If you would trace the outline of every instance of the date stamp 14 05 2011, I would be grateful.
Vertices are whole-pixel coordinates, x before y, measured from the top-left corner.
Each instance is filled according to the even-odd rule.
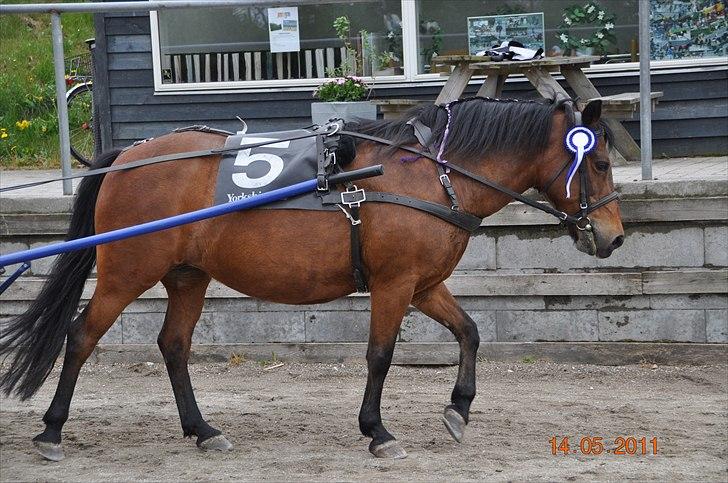
[[[612,439],[610,445],[603,437],[589,436],[581,437],[576,446],[575,441],[572,445],[568,436],[560,437],[555,436],[549,439],[550,447],[552,455],[563,455],[565,456],[574,454],[595,455],[605,454],[624,455],[658,455],[658,442],[656,437],[648,439],[647,437],[627,437],[619,436]]]

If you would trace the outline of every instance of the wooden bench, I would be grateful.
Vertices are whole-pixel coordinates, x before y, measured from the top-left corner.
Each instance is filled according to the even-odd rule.
[[[605,117],[622,120],[629,119],[634,119],[635,115],[639,116],[640,92],[629,92],[608,96],[603,96],[590,99],[587,102],[594,100],[602,100],[602,113]],[[659,99],[663,96],[663,92],[651,92],[650,95],[652,112],[654,112]]]
[[[376,105],[377,105],[385,120],[400,118],[404,113],[417,106],[427,103],[431,103],[433,101],[429,101],[410,99],[380,99],[371,101]]]

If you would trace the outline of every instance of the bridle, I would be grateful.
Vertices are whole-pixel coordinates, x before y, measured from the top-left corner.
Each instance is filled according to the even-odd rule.
[[[580,180],[580,196],[579,213],[575,215],[569,215],[562,212],[561,216],[557,215],[563,222],[573,224],[579,231],[592,231],[593,227],[588,216],[589,214],[611,202],[619,199],[620,195],[615,190],[603,197],[594,203],[589,204],[588,171],[587,163],[581,162],[578,167],[578,172]],[[542,195],[547,196],[548,191],[567,169],[570,165],[574,164],[575,160],[569,159],[549,180],[544,187],[538,190]],[[583,129],[588,129],[596,138],[605,136],[605,130],[602,126],[598,130],[593,130],[583,125],[581,121],[581,112],[574,112],[576,127]]]

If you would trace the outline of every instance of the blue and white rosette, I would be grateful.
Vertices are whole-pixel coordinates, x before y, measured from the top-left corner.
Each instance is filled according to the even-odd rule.
[[[570,199],[570,186],[573,178],[583,160],[584,156],[596,147],[596,136],[593,131],[586,127],[582,126],[576,126],[567,133],[565,140],[565,144],[568,150],[575,154],[575,158],[568,171],[566,183],[566,197]]]

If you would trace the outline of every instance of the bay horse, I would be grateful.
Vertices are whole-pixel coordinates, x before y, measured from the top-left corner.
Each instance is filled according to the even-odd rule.
[[[199,448],[225,450],[232,446],[222,433],[205,421],[196,402],[187,368],[193,330],[201,313],[208,283],[213,279],[251,297],[284,304],[315,304],[346,296],[355,290],[350,258],[350,224],[339,211],[255,210],[227,215],[59,256],[40,294],[28,311],[3,325],[0,354],[11,359],[0,385],[7,395],[13,393],[24,399],[33,396],[48,376],[66,341],[66,350],[56,392],[44,417],[45,430],[33,439],[37,449],[46,459],[62,460],[61,434],[81,366],[126,306],[160,281],[168,292],[168,306],[158,341],[168,372],[185,437],[196,436]],[[460,344],[459,372],[443,422],[455,440],[461,442],[475,393],[475,368],[479,339],[477,327],[444,285],[467,247],[469,232],[424,212],[404,206],[364,203],[361,208],[361,243],[365,273],[371,295],[371,320],[367,354],[368,376],[359,418],[360,431],[372,440],[368,449],[377,457],[402,458],[407,453],[383,425],[380,410],[382,391],[403,317],[410,304],[450,330]],[[415,109],[410,115],[432,130],[434,141],[448,161],[520,194],[530,188],[539,188],[553,207],[568,214],[580,211],[578,196],[565,197],[566,167],[572,158],[563,141],[578,115],[582,124],[597,133],[596,147],[584,157],[584,168],[572,182],[572,194],[583,193],[588,204],[614,192],[600,101],[590,102],[580,114],[571,100],[539,102],[474,98],[441,106],[429,105]],[[212,204],[219,162],[214,159],[194,158],[168,165],[156,165],[85,178],[78,187],[68,239],[100,233],[206,207]],[[393,147],[359,140],[351,169],[383,163],[386,175],[357,182],[360,188],[409,196],[451,207],[438,179],[437,165],[429,159],[406,159],[406,147],[420,147],[410,124],[403,120],[351,123],[347,129],[392,140]],[[182,132],[168,134],[124,150],[100,156],[95,169],[167,154],[222,147],[226,137],[214,133]],[[603,203],[591,213],[587,230],[571,224],[567,227],[579,251],[607,258],[625,239],[618,202]],[[462,211],[485,218],[512,201],[509,196],[453,171],[449,174]],[[98,283],[89,304],[76,317],[82,289],[95,263]]]

